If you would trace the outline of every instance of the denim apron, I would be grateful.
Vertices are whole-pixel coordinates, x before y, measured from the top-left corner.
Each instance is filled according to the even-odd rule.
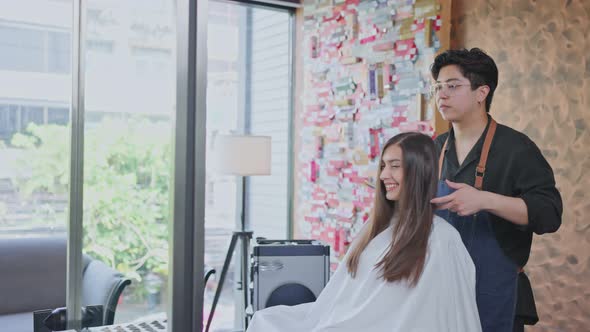
[[[492,226],[492,222],[488,213],[481,211],[476,214],[468,216],[461,216],[448,210],[437,210],[436,214],[445,219],[457,229],[467,250],[470,254],[476,268],[476,299],[483,332],[512,332],[515,314],[517,287],[518,267],[510,258],[506,256],[496,239]],[[487,157],[496,126],[495,122],[492,118],[476,172],[475,188],[481,190]],[[437,197],[445,196],[452,193],[454,189],[450,188],[441,177],[442,163],[447,142],[444,143],[439,162],[439,179]]]

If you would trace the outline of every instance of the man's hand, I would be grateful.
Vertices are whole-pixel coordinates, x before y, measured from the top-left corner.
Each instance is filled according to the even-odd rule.
[[[474,214],[484,209],[485,199],[485,193],[469,185],[462,183],[457,183],[446,180],[447,185],[451,188],[456,189],[456,191],[448,195],[432,199],[431,203],[439,205],[436,208],[440,210],[448,209],[451,211],[456,213],[461,216],[465,216]]]

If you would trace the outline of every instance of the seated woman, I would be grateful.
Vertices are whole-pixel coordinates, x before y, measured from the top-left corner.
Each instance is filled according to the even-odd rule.
[[[475,269],[457,231],[443,219],[434,215],[430,200],[435,197],[437,188],[437,158],[433,142],[428,136],[417,133],[402,133],[390,139],[383,148],[381,157],[372,216],[356,238],[347,254],[331,279],[315,302],[292,306],[275,306],[256,312],[247,332],[382,332],[389,331],[410,332],[414,331],[433,332],[476,332],[481,330],[475,297]]]

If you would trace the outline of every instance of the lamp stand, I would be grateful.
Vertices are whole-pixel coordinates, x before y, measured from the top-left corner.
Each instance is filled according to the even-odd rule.
[[[246,310],[248,307],[248,261],[250,241],[254,232],[245,230],[246,226],[245,217],[246,219],[246,180],[244,176],[242,179],[242,199],[241,226],[239,230],[233,232],[229,248],[228,248],[216,291],[208,319],[205,331],[208,332],[212,321],[217,304],[219,300],[228,269],[239,238],[242,246],[241,254],[241,279],[239,285],[241,292],[242,290],[244,305],[243,312],[244,332],[248,326],[248,317]]]

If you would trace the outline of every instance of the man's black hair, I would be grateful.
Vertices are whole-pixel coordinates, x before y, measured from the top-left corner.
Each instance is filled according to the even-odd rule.
[[[444,67],[450,65],[457,65],[461,71],[462,75],[470,81],[472,90],[484,85],[488,86],[490,90],[486,98],[486,112],[489,112],[494,92],[497,86],[498,80],[498,69],[493,59],[479,48],[473,48],[469,50],[465,49],[457,50],[448,50],[438,55],[431,66],[431,73],[433,78],[437,81],[440,70]]]

